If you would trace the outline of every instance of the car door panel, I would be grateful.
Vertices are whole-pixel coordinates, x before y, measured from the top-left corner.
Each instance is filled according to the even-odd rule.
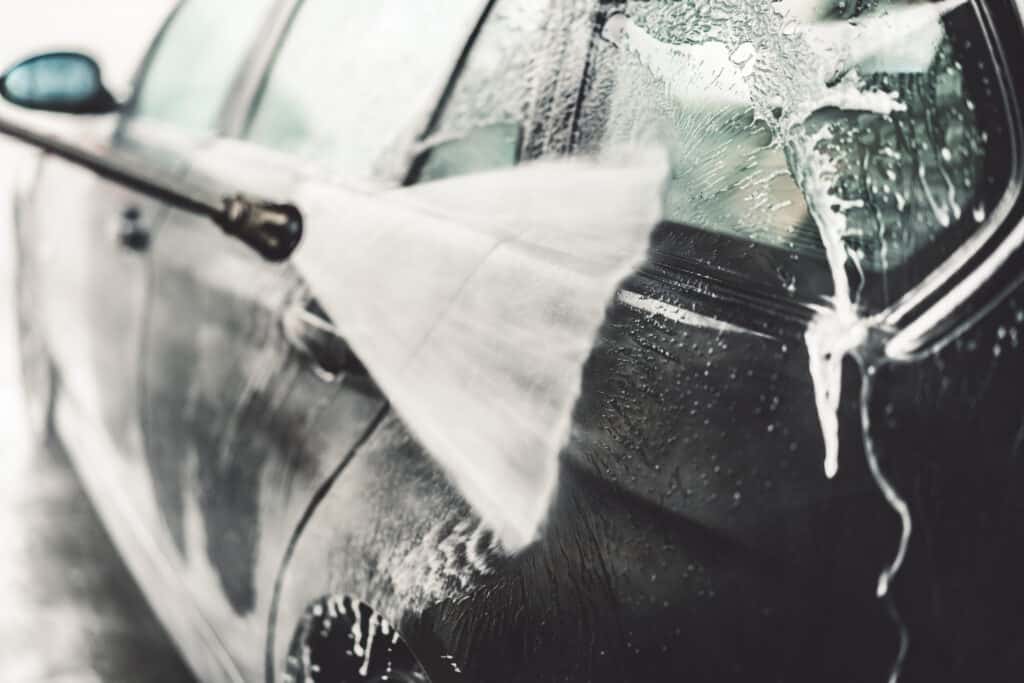
[[[81,410],[103,426],[124,456],[141,452],[136,386],[141,337],[148,283],[148,263],[145,248],[133,248],[124,242],[128,229],[149,233],[156,230],[166,211],[159,202],[129,190],[63,160],[47,156],[41,165],[32,213],[28,218],[40,267],[36,267],[45,334],[63,389]]]
[[[669,511],[632,493],[613,478],[570,461],[563,463],[558,492],[540,540],[513,557],[494,547],[493,539],[395,417],[390,418],[375,432],[321,502],[299,540],[284,577],[274,643],[274,680],[314,681],[321,659],[300,657],[309,642],[296,627],[325,596],[355,596],[391,622],[435,681],[564,681],[755,680],[767,670],[785,680],[874,680],[888,670],[890,651],[888,618],[881,604],[859,599],[855,583],[840,582],[832,549],[842,545],[841,538],[812,557],[819,567],[780,562],[730,532]],[[814,523],[798,508],[787,522],[798,535]],[[674,477],[667,468],[657,490],[670,491]],[[344,649],[345,639],[336,639],[324,651]],[[373,653],[363,653],[374,667]]]
[[[179,226],[200,221],[61,159],[47,155],[41,164],[31,200],[21,202],[26,248],[26,286],[31,289],[59,381],[55,425],[116,543],[194,668],[212,681],[257,680],[266,613],[245,624],[232,609],[216,609],[238,593],[220,585],[216,562],[189,565],[181,552],[187,538],[205,553],[206,539],[233,563],[222,575],[251,576],[258,562],[255,552],[257,530],[243,527],[248,509],[220,488],[195,484],[200,475],[223,484],[222,470],[240,482],[230,490],[252,492],[246,475],[263,469],[225,466],[212,474],[186,455],[206,446],[209,430],[195,429],[197,446],[182,438],[183,452],[160,447],[142,427],[153,421],[147,411],[147,387],[174,386],[172,375],[147,376],[140,361],[152,345],[151,318],[164,330],[168,306],[178,318],[165,337],[179,329],[201,339],[212,351],[198,369],[216,384],[202,386],[186,398],[212,423],[232,424],[231,416],[205,410],[206,390],[230,393],[235,416],[247,424],[274,414],[268,409],[253,416],[249,406],[261,406],[258,375],[233,382],[230,363],[220,363],[225,346],[218,332],[250,334],[256,343],[266,341],[265,356],[238,354],[247,363],[282,360],[288,355],[276,325],[242,307],[203,306],[204,300],[164,298],[165,306],[154,306],[151,286],[156,282],[164,293],[181,291],[155,277],[153,248],[181,243],[157,238],[162,221],[169,218],[172,237]],[[210,3],[193,0],[174,13],[144,63],[141,87],[117,116],[74,123],[67,136],[102,153],[105,149],[167,179],[183,178],[194,154],[219,129],[223,107],[257,29],[277,1]],[[186,467],[191,492],[176,509],[171,502],[173,463],[153,455],[168,451]],[[271,471],[275,480],[323,479],[298,450],[291,464]],[[287,370],[274,401],[289,393],[304,396],[321,388],[319,379],[287,378]],[[247,272],[231,271],[232,259],[210,264],[205,274],[239,278],[237,283],[253,282],[252,298],[266,293]],[[278,559],[299,514],[282,521],[281,543],[266,563],[270,586]],[[286,486],[280,504],[271,496],[244,498],[244,503],[265,504],[272,511],[290,504],[301,508],[310,494],[291,502]],[[212,508],[218,529],[235,528],[226,540],[206,532],[196,510]],[[373,406],[357,397],[351,404],[340,402],[339,420],[347,425],[350,410],[358,419]],[[181,313],[211,310],[223,313],[222,325],[203,326]],[[163,370],[172,373],[191,367],[169,342]],[[211,31],[223,30],[230,19],[234,32],[222,41],[208,40]],[[199,76],[182,67],[190,57],[207,67]],[[253,434],[227,431],[226,444],[241,442]],[[291,434],[292,423],[272,427],[278,434]],[[274,294],[282,297],[295,292],[282,285]],[[211,224],[204,221],[202,234],[214,235]],[[312,413],[287,419],[314,421]],[[218,394],[215,409],[229,404]],[[282,284],[272,276],[266,287]],[[338,436],[327,426],[318,431]],[[183,262],[193,266],[192,252]]]
[[[693,239],[696,229],[664,224],[654,240],[650,263],[620,291],[585,371],[569,444],[565,449],[559,493],[542,538],[518,557],[480,553],[478,524],[395,417],[386,421],[324,497],[299,540],[285,574],[274,646],[275,680],[315,680],[314,670],[293,666],[305,643],[295,624],[324,596],[355,595],[392,621],[438,681],[455,679],[453,668],[470,680],[752,680],[765,672],[784,680],[875,680],[886,676],[895,647],[884,604],[866,599],[899,538],[899,526],[868,471],[859,429],[856,401],[840,407],[842,464],[837,478],[826,478],[822,432],[804,332],[815,315],[832,304],[833,284],[823,258],[799,258],[743,240]],[[454,115],[456,133],[465,133],[465,121]],[[857,394],[848,381],[843,396]],[[478,45],[488,43],[485,25]]]
[[[217,628],[199,609],[186,575],[175,561],[174,549],[166,535],[158,533],[162,523],[161,514],[152,495],[140,495],[149,490],[150,474],[144,462],[111,457],[117,450],[107,433],[76,406],[67,394],[59,394],[53,410],[54,427],[63,438],[84,488],[123,560],[159,618],[178,646],[198,680],[211,683],[245,683],[239,668],[223,645]]]
[[[842,432],[844,456],[839,476],[831,480],[825,476],[822,429],[817,412],[807,350],[799,335],[774,337],[730,326],[694,313],[685,292],[666,285],[656,289],[638,287],[635,280],[623,288],[586,366],[571,439],[564,457],[642,499],[728,537],[773,561],[810,569],[838,525],[835,520],[845,506],[856,506],[878,513],[883,503],[863,464],[857,432]]]
[[[216,625],[227,648],[249,680],[262,675],[262,650],[278,567],[311,499],[375,423],[385,403],[361,372],[323,372],[314,358],[289,335],[283,321],[312,306],[312,298],[291,266],[270,264],[238,240],[227,236],[208,219],[172,210],[153,246],[153,293],[147,326],[143,377],[147,459],[166,534],[175,548],[174,563],[180,566],[204,615]],[[196,176],[261,196],[286,196],[296,172],[280,156],[235,143],[220,142],[196,157]]]
[[[206,680],[239,683],[242,679],[221,646],[213,628],[198,612],[170,551],[172,547],[158,532],[163,522],[149,490],[150,476],[145,462],[141,421],[140,362],[150,285],[149,246],[169,207],[61,159],[46,155],[41,159],[32,191],[20,200],[21,284],[31,291],[32,311],[26,311],[42,329],[42,338],[58,379],[51,423],[118,549],[160,617],[182,647],[192,668]],[[97,147],[116,143],[113,120],[78,129],[78,136],[97,139]],[[175,167],[164,153],[145,155],[145,144],[132,145],[140,163],[165,169]],[[136,235],[126,244],[129,228]]]

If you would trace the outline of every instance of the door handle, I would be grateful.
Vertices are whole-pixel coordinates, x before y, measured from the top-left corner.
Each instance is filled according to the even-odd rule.
[[[315,300],[303,297],[288,304],[282,314],[281,325],[284,336],[289,343],[306,361],[315,374],[324,382],[334,382],[346,375],[354,375],[364,377],[368,375],[365,368],[352,352],[349,346],[339,334],[330,319]]]
[[[149,231],[142,222],[141,211],[136,207],[129,207],[122,212],[117,236],[120,243],[128,249],[141,252],[148,249],[150,242],[150,235]]]

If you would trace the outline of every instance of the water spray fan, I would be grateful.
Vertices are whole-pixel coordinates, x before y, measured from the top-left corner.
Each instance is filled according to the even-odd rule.
[[[0,131],[176,207],[206,216],[271,262],[290,259],[406,425],[509,552],[518,551],[535,538],[549,508],[558,478],[558,454],[566,442],[586,360],[618,284],[643,261],[653,227],[660,221],[669,160],[661,149],[623,149],[599,159],[546,161],[384,192],[360,193],[323,182],[306,182],[289,205],[224,191],[150,168],[113,149],[84,144],[0,118]]]
[[[645,258],[652,229],[660,221],[668,161],[660,151],[633,150],[602,159],[540,162],[372,195],[354,195],[325,184],[304,185],[296,199],[304,214],[304,238],[291,258],[318,300],[416,438],[510,553],[521,549],[538,535],[557,485],[559,452],[568,438],[572,411],[580,390],[582,370],[617,287]]]

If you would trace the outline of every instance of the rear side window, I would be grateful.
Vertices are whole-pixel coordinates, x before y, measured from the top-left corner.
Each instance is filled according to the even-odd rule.
[[[167,123],[198,133],[211,133],[216,131],[221,108],[257,32],[266,18],[273,0],[187,0],[177,10],[162,34],[149,60],[134,107],[133,115]]]
[[[298,11],[254,110],[247,137],[254,142],[324,164],[334,172],[351,177],[371,177],[381,156],[398,143],[422,112],[429,112],[441,86],[448,77],[467,35],[482,11],[482,0],[447,0],[443,2],[407,2],[403,0],[306,0]]]
[[[1005,131],[1007,119],[982,27],[971,3],[960,0],[933,3],[895,0],[797,0],[734,2],[723,0],[629,0],[606,20],[601,37],[595,40],[578,133],[578,150],[594,152],[621,144],[651,142],[668,148],[673,163],[666,210],[671,221],[779,248],[798,256],[824,258],[826,248],[839,252],[867,276],[910,268],[922,274],[937,265],[982,224],[1009,182],[1005,152],[991,143]],[[889,289],[881,297],[891,300],[916,279],[887,277]]]

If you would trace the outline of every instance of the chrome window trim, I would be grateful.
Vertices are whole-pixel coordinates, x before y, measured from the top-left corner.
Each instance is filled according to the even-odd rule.
[[[960,320],[956,316],[1002,268],[1024,244],[1024,220],[1010,230],[1006,223],[1019,207],[1024,180],[1021,155],[1022,133],[1021,101],[1014,85],[1002,46],[996,33],[990,10],[982,0],[970,0],[976,15],[986,31],[986,42],[1000,72],[998,82],[1010,121],[1008,133],[1013,174],[999,203],[988,218],[984,227],[972,236],[921,282],[893,305],[876,316],[874,320],[876,328],[893,331],[884,345],[885,356],[894,359],[908,359],[943,346],[995,305],[1012,287],[1024,279],[1024,272],[1015,278],[994,301],[986,302]],[[1024,30],[1024,0],[1013,0],[1019,27]],[[972,267],[970,262],[983,258],[979,265]]]

